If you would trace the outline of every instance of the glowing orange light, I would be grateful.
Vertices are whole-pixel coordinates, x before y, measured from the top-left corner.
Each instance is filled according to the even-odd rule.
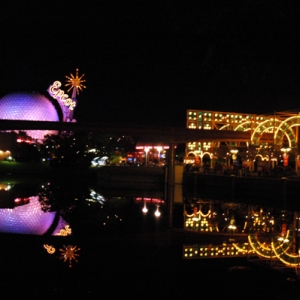
[[[79,69],[76,69],[76,76],[75,76],[72,74],[71,73],[69,78],[69,76],[66,76],[67,80],[67,84],[66,82],[65,86],[69,86],[68,92],[73,89],[75,89],[77,94],[79,94],[79,91],[82,91],[82,88],[87,88],[82,83],[86,81],[82,79],[84,75],[84,74],[79,77],[78,74]]]
[[[59,249],[61,252],[61,258],[64,259],[64,262],[69,261],[69,267],[72,267],[72,261],[75,260],[76,262],[79,261],[75,258],[80,255],[75,252],[77,252],[81,249],[76,247],[78,246],[67,245],[69,246],[63,246],[63,248]]]

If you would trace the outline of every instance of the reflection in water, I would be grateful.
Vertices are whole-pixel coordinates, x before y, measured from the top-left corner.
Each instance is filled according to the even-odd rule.
[[[66,222],[56,211],[48,212],[43,211],[39,198],[38,193],[33,186],[16,185],[12,186],[8,184],[1,184],[0,203],[1,203],[0,214],[0,232],[6,233],[39,235],[50,234],[57,234],[61,228],[66,227]]]
[[[52,246],[47,244],[44,244],[43,246],[49,254],[54,254],[56,251],[55,247]]]
[[[288,211],[275,209],[268,207],[264,207],[238,203],[215,201],[205,201],[201,199],[184,199],[184,210],[185,214],[184,223],[184,228],[187,230],[205,232],[215,232],[246,233],[252,231],[261,231],[268,232],[272,230],[283,230],[286,226],[291,225],[295,222],[294,217],[294,213]]]
[[[78,258],[79,254],[80,253],[76,253],[81,249],[76,246],[71,245],[65,246],[65,245],[61,248],[59,248],[60,253],[59,258],[64,260],[64,262],[69,262],[69,267],[73,267],[72,266],[73,259],[76,262],[78,262],[77,256]],[[45,244],[42,246],[46,249],[47,253],[52,255],[53,254],[56,252],[56,248],[54,246],[50,246],[50,245]]]
[[[64,262],[68,261],[69,263],[69,267],[72,267],[72,261],[78,262],[77,258],[79,255],[77,252],[81,249],[76,247],[78,246],[69,245],[67,246],[62,246],[64,247],[59,249],[61,253],[60,258],[64,260]]]
[[[56,213],[54,212],[50,212],[46,213],[41,210],[41,206],[38,200],[38,196],[31,196],[28,204],[20,206],[14,208],[0,209],[0,231],[3,232],[10,233],[29,234],[42,235],[46,233],[53,224],[55,219]]]
[[[69,225],[66,225],[65,228],[59,230],[59,232],[54,235],[59,236],[67,236],[71,234],[72,232],[71,227],[70,229]],[[45,244],[43,246],[47,251],[50,254],[54,254],[56,251],[55,247],[51,245]]]
[[[239,257],[245,256],[251,259],[258,259],[266,261],[281,267],[292,268],[296,271],[296,275],[300,276],[300,257],[299,228],[299,213],[280,210],[276,210],[265,207],[213,201],[204,201],[200,199],[187,199],[184,204],[185,210],[184,228],[188,231],[196,231],[224,237],[228,236],[228,241],[221,244],[192,244],[183,246],[183,258],[188,259]]]
[[[265,278],[270,275],[269,270],[247,273],[244,278],[235,272],[227,272],[233,265],[249,266],[248,260],[266,261],[283,265],[288,261],[292,269],[298,269],[298,265],[294,265],[300,254],[292,249],[298,244],[286,242],[296,238],[296,233],[293,215],[287,212],[273,210],[266,207],[250,206],[241,204],[206,201],[195,198],[180,198],[181,193],[172,193],[178,197],[174,202],[174,227],[169,231],[168,223],[170,193],[162,191],[142,191],[105,190],[95,187],[91,188],[67,183],[60,184],[55,182],[34,194],[22,193],[24,197],[30,196],[30,203],[12,208],[6,207],[1,211],[30,208],[32,204],[36,205],[38,215],[55,217],[44,227],[48,234],[63,236],[50,236],[46,235],[39,237],[1,234],[3,259],[0,266],[7,271],[5,284],[9,290],[12,282],[17,282],[27,289],[34,279],[39,297],[46,289],[55,299],[61,295],[76,298],[80,292],[85,300],[90,292],[96,298],[107,293],[115,294],[115,285],[117,281],[123,293],[135,293],[140,287],[142,298],[149,282],[158,284],[158,288],[164,296],[172,291],[181,295],[187,295],[197,286],[202,283],[207,291],[207,297],[217,287],[228,298],[234,289],[241,287],[236,293],[240,296],[254,287],[257,294],[257,283],[262,279],[260,293],[264,288],[271,280]],[[210,260],[198,259],[204,257],[231,257],[231,259]],[[72,236],[65,236],[68,232],[72,227]],[[154,216],[157,210],[161,213],[160,217]],[[185,251],[182,257],[182,245]],[[195,276],[186,276],[186,274],[195,274]],[[41,219],[39,226],[45,222]],[[66,222],[71,226],[65,228]],[[266,254],[265,258],[258,253]],[[280,240],[276,241],[276,233]],[[251,270],[257,270],[255,265]],[[165,280],[155,280],[159,277]],[[277,280],[274,286],[278,287]]]
[[[94,201],[92,200],[99,202],[101,204],[103,204],[105,200],[103,196],[96,192],[95,190],[91,189],[90,190],[90,195],[92,199],[86,198],[86,201]]]
[[[63,248],[59,248],[60,253],[59,258],[64,260],[64,262],[69,261],[69,267],[72,267],[72,262],[73,260],[77,262],[78,262],[77,258],[79,255],[77,252],[81,249],[71,245],[65,246],[64,244]],[[58,230],[60,231],[54,235],[58,236],[66,236],[71,235],[72,231],[69,225],[66,225],[65,228]],[[47,253],[52,255],[56,252],[56,248],[52,245],[45,244],[42,246],[46,249]]]
[[[142,211],[144,214],[145,215],[148,213],[147,202],[149,206],[154,204],[156,208],[154,214],[157,218],[161,216],[160,207],[160,205],[164,205],[165,203],[165,201],[161,199],[156,198],[142,197],[138,197],[134,198],[134,201],[139,204],[139,203],[143,203],[143,206]]]

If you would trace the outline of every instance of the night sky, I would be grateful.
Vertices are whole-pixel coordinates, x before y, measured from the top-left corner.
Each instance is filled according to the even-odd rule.
[[[109,123],[143,125],[185,126],[187,108],[263,114],[300,108],[299,56],[300,50],[299,33],[300,29],[299,6],[295,6],[296,1],[212,1],[49,1],[24,1],[2,0],[0,6],[0,96],[19,91],[34,91],[48,96],[47,89],[56,79],[65,83],[65,77],[79,68],[79,74],[85,74],[87,88],[78,97],[79,103],[74,116],[80,122],[98,121],[105,124]]]

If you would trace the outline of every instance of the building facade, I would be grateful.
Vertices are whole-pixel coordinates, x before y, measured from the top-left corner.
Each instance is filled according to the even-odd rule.
[[[191,129],[214,130],[249,131],[249,141],[245,143],[233,142],[224,143],[218,142],[191,142],[186,145],[186,159],[190,162],[202,165],[208,161],[212,169],[217,162],[224,164],[225,163],[227,167],[235,163],[246,165],[253,169],[258,160],[273,167],[278,164],[285,166],[290,166],[298,171],[298,129],[300,125],[300,119],[299,112],[294,111],[284,112],[277,112],[273,114],[260,115],[231,112],[207,111],[202,110],[188,109],[187,112],[186,126]]]

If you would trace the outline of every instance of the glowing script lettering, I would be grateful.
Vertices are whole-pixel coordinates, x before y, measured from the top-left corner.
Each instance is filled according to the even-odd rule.
[[[67,105],[71,111],[72,110],[73,110],[76,105],[76,102],[71,99],[68,95],[64,93],[64,91],[60,89],[61,85],[62,85],[60,81],[55,81],[49,88],[48,93],[49,91],[50,96],[64,103],[66,107]]]

